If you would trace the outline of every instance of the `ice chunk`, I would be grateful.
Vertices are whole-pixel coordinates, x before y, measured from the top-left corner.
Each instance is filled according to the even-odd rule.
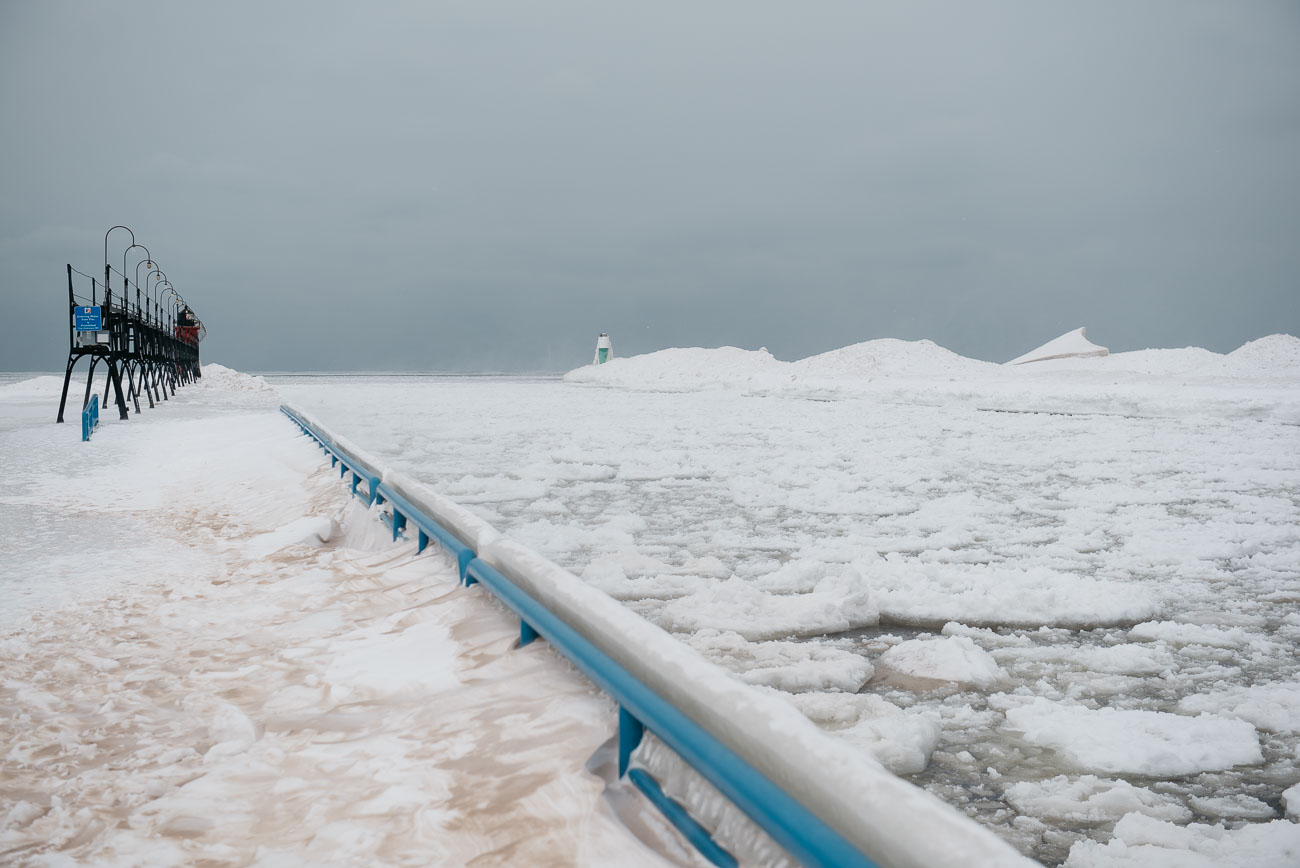
[[[978,564],[917,564],[892,554],[883,559],[858,562],[857,566],[870,578],[883,616],[903,623],[938,624],[955,621],[970,625],[1087,626],[1132,622],[1151,615],[1157,608],[1150,592],[1132,584],[1065,574],[1043,566],[1019,567]]]
[[[1213,693],[1188,696],[1180,701],[1179,710],[1189,714],[1206,712],[1247,720],[1261,730],[1282,733],[1300,733],[1300,683],[1279,684],[1260,684],[1236,687]]]
[[[808,594],[779,595],[766,592],[739,578],[732,578],[707,589],[668,603],[660,613],[663,627],[672,631],[689,632],[707,628],[733,631],[750,640],[835,633],[876,624],[879,615],[866,583],[856,571],[847,568],[841,575],[824,577]]]
[[[879,665],[886,674],[897,673],[910,678],[938,681],[987,688],[1006,680],[1007,675],[990,654],[977,646],[969,637],[953,636],[905,641],[887,650],[879,659]]]
[[[1191,797],[1189,801],[1192,808],[1202,814],[1213,817],[1229,819],[1249,819],[1256,820],[1273,818],[1277,815],[1273,808],[1261,800],[1245,794],[1238,793],[1224,796],[1210,797]]]
[[[1223,628],[1193,624],[1166,622],[1144,622],[1133,627],[1129,633],[1129,638],[1135,641],[1163,641],[1175,646],[1202,645],[1224,648],[1230,648],[1246,644],[1250,639],[1250,635],[1239,627]]]
[[[897,774],[917,774],[925,769],[942,733],[938,722],[927,714],[903,709],[880,697],[868,694],[856,695],[818,693],[806,693],[787,697],[810,719],[847,741],[870,752],[883,765]]]
[[[735,673],[745,682],[791,692],[838,690],[854,694],[873,674],[872,664],[862,655],[816,642],[793,642],[771,641],[752,643],[733,631],[703,630],[688,639],[688,643],[714,662]]]
[[[1193,813],[1176,798],[1132,785],[1125,781],[1086,775],[1074,778],[1063,775],[1040,781],[1025,781],[1013,784],[1006,789],[1005,796],[1011,804],[1023,813],[1055,822],[1092,823],[1113,822],[1132,812],[1165,820],[1183,822],[1191,819]]]
[[[1184,775],[1264,762],[1255,728],[1247,722],[1207,716],[1192,717],[1162,712],[1105,708],[1096,710],[1081,706],[1070,706],[1036,698],[1029,703],[1006,710],[1006,726],[1031,743],[1054,749],[1068,765],[1082,770],[1118,774],[1138,774],[1154,776]]]
[[[1126,816],[1116,824],[1112,839],[1104,844],[1088,839],[1073,844],[1065,868],[1294,868],[1300,856],[1300,825],[1284,820],[1251,824],[1232,830],[1216,825],[1192,824],[1183,826],[1134,813]]]
[[[1285,807],[1287,815],[1293,817],[1300,817],[1300,782],[1285,790],[1282,794],[1282,801]]]

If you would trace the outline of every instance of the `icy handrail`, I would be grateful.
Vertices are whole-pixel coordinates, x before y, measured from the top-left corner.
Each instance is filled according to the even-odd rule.
[[[1037,865],[988,830],[939,799],[890,773],[869,755],[822,732],[795,707],[740,682],[661,629],[537,553],[506,538],[458,504],[389,469],[345,440],[327,435],[316,420],[296,408],[281,408],[328,451],[353,453],[339,458],[372,469],[380,478],[378,498],[392,501],[395,527],[400,514],[462,559],[463,578],[485,581],[521,617],[524,637],[536,628],[610,694],[649,718],[664,712],[686,733],[685,758],[779,842],[807,865],[879,864],[883,868],[920,868],[938,865],[1005,866]],[[593,675],[592,660],[602,672],[618,671],[645,690],[632,697],[620,694],[627,688]],[[661,732],[665,723],[641,720],[682,754],[683,735]],[[672,711],[647,711],[641,702],[649,694]],[[571,653],[578,646],[589,646],[580,661]]]

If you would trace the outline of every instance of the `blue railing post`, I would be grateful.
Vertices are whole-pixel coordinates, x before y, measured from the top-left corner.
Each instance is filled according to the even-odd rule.
[[[93,394],[82,413],[82,442],[89,441],[93,432],[99,421],[99,399],[97,394]]]
[[[521,619],[520,624],[520,647],[526,646],[536,639],[540,635],[526,621]]]
[[[644,735],[644,725],[620,703],[618,717],[618,773],[621,778],[627,773],[631,754],[639,745]]]

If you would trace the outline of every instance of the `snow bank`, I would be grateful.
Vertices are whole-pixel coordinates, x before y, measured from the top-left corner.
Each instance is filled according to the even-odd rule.
[[[1231,366],[1239,372],[1245,374],[1280,375],[1300,375],[1300,338],[1285,334],[1276,334],[1248,342],[1227,355],[1227,359]]]
[[[1163,712],[1070,706],[1035,697],[1030,703],[1006,710],[1006,726],[1019,733],[1027,742],[1056,750],[1063,761],[1082,771],[1155,776],[1185,775],[1227,769],[1236,765],[1262,763],[1263,758],[1255,728],[1247,722],[1207,716],[1191,717]]]
[[[238,392],[278,399],[280,393],[261,377],[243,373],[215,363],[210,363],[201,366],[202,375],[197,384],[203,388],[220,390],[226,392]]]
[[[889,377],[905,376],[914,377],[996,376],[998,365],[961,356],[928,340],[908,341],[893,339],[877,339],[856,344],[799,360],[787,366],[792,373],[803,377],[838,379],[868,379],[874,376]]]
[[[51,398],[57,402],[63,383],[63,378],[58,376],[42,375],[0,386],[0,395],[7,399],[20,400],[26,398]],[[79,407],[80,393],[77,389],[85,390],[85,376],[83,368],[80,381],[74,380],[69,389],[69,403]],[[100,388],[104,380],[100,378]],[[76,397],[74,402],[74,392]]]
[[[565,376],[565,382],[641,391],[681,392],[723,389],[753,395],[831,399],[869,397],[890,403],[925,404],[972,404],[982,409],[1023,412],[1094,413],[1151,417],[1204,413],[1300,423],[1300,340],[1288,335],[1274,335],[1254,341],[1225,356],[1200,348],[1154,349],[1108,354],[1106,349],[1087,342],[1080,328],[1002,366],[961,356],[930,342],[878,338],[788,363],[776,360],[765,350],[675,348],[576,369]]]
[[[1011,366],[1056,359],[1102,357],[1108,354],[1108,349],[1094,344],[1087,340],[1084,327],[1064,334],[1006,363]]]
[[[769,384],[772,378],[779,376],[785,366],[764,349],[753,351],[729,347],[715,348],[672,348],[637,356],[615,359],[602,365],[593,365],[579,368],[565,375],[566,382],[660,391],[689,391],[714,388],[729,388],[738,389]]]

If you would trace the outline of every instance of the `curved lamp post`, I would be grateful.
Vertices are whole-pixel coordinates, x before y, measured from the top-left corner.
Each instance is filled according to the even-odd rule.
[[[111,292],[108,282],[108,278],[110,273],[110,267],[108,261],[108,239],[111,232],[117,229],[122,229],[130,233],[132,246],[135,246],[135,240],[133,231],[128,227],[124,225],[114,225],[105,233],[104,242],[105,289],[107,294]],[[125,272],[125,263],[123,270]]]
[[[123,265],[122,274],[124,281],[124,297],[125,299],[129,281],[127,274],[127,258],[130,251],[135,248],[139,248],[145,250],[148,262],[152,262],[151,254],[146,246],[134,243],[134,239],[132,245],[126,248],[123,254]],[[137,281],[137,316],[140,312],[139,285]],[[136,270],[138,276],[138,263]]]
[[[168,312],[167,330],[170,337],[175,337],[174,324],[175,320],[174,313],[177,309],[176,302],[179,299],[183,302],[182,298],[168,280],[167,286],[160,295],[161,299],[168,302],[167,314]],[[167,293],[171,293],[171,299],[168,298]]]
[[[147,265],[151,271],[157,267],[156,263],[151,258],[137,263],[135,269],[135,273],[137,292],[139,292],[141,288],[138,271],[141,265]],[[146,274],[146,281],[147,281],[149,271]],[[146,312],[147,314],[147,307]]]
[[[156,292],[158,286],[162,281],[166,280],[166,275],[161,269],[155,268],[146,276],[146,285],[145,290],[150,302],[152,302],[155,316],[155,325],[160,324],[160,317],[161,313]],[[155,283],[151,288],[148,283],[149,279],[155,276],[157,274],[159,283]]]

